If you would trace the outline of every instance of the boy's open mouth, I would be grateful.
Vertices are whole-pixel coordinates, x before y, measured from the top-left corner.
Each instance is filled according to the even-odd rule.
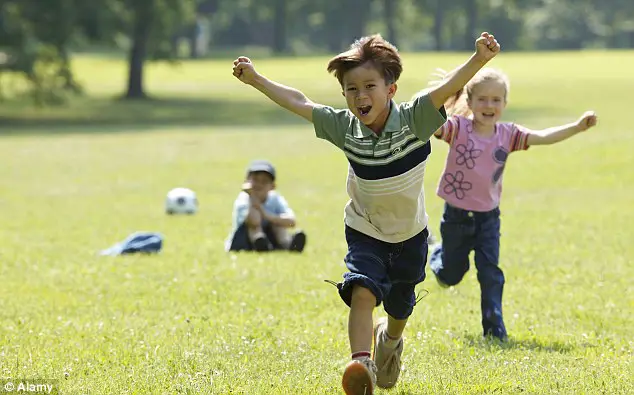
[[[491,118],[495,116],[495,114],[493,113],[482,113],[482,115],[486,118]]]
[[[373,106],[361,106],[357,108],[360,114],[364,116],[368,114],[371,111],[372,107]]]

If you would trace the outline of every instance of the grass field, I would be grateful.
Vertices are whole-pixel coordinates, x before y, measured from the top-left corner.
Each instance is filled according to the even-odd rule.
[[[176,67],[155,64],[148,69],[147,88],[157,99],[149,103],[112,101],[124,86],[125,65],[117,60],[84,56],[76,60],[76,70],[90,97],[76,100],[70,108],[38,110],[10,103],[0,103],[0,152],[3,174],[0,181],[0,379],[55,379],[63,394],[339,394],[342,369],[349,357],[346,328],[348,310],[325,279],[338,280],[345,270],[342,214],[345,197],[346,159],[333,146],[314,137],[310,124],[281,110],[231,76],[231,60],[190,62]],[[634,266],[634,128],[628,120],[634,83],[634,52],[583,52],[551,54],[501,54],[491,65],[505,69],[512,81],[510,103],[505,118],[536,129],[574,120],[586,109],[596,109],[601,119],[598,128],[560,144],[515,154],[506,170],[503,200],[501,263],[507,278],[504,309],[511,341],[503,346],[481,339],[479,289],[473,269],[459,286],[444,291],[430,278],[418,288],[430,292],[416,308],[406,332],[404,370],[397,388],[379,394],[460,394],[500,393],[633,394]],[[305,254],[226,254],[222,246],[230,226],[230,211],[249,160],[266,156],[279,168],[279,189],[291,203],[309,237]],[[264,74],[305,91],[313,100],[344,106],[335,80],[324,72],[326,58],[254,60]],[[465,55],[404,54],[405,70],[396,99],[405,100],[423,86],[434,67],[454,67]],[[137,230],[160,231],[167,237],[160,256],[105,258],[96,253]],[[198,193],[202,210],[194,217],[167,217],[162,211],[164,194],[174,186],[188,186]],[[442,202],[434,194],[447,147],[435,140],[426,178],[427,209],[433,230],[437,232]],[[298,146],[311,148],[300,154]]]

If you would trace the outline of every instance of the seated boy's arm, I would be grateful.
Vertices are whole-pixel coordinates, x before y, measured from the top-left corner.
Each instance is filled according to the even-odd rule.
[[[296,222],[295,215],[293,211],[289,206],[286,200],[283,196],[276,194],[274,198],[274,205],[272,214],[262,209],[264,218],[268,220],[272,224],[276,226],[283,227],[296,227]]]
[[[270,223],[275,226],[286,228],[295,227],[296,221],[294,215],[290,215],[286,213],[276,214],[268,212],[264,209],[262,209],[262,214],[263,218],[267,220]]]
[[[296,223],[294,216],[288,216],[287,214],[283,214],[277,215],[269,213],[264,213],[263,215],[265,219],[275,226],[286,228],[295,227]]]
[[[270,80],[264,76],[256,72],[252,62],[247,57],[240,57],[234,61],[233,75],[241,81],[252,86],[264,94],[270,99],[282,107],[304,118],[310,122],[313,120],[312,111],[315,104],[304,95],[301,91]]]
[[[248,217],[251,205],[249,195],[245,192],[241,192],[236,199],[234,203],[233,210],[233,221],[235,226],[239,226],[245,222]]]

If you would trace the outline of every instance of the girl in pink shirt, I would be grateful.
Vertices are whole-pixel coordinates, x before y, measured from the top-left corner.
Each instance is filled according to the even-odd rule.
[[[531,130],[513,123],[499,122],[507,103],[509,82],[503,72],[485,67],[465,87],[446,103],[447,113],[452,116],[434,135],[450,145],[445,167],[436,192],[445,202],[440,228],[442,242],[434,248],[430,260],[430,267],[441,285],[450,286],[458,284],[469,269],[469,253],[474,250],[478,280],[480,284],[483,333],[506,342],[507,334],[502,315],[502,296],[505,279],[502,270],[498,267],[500,240],[500,213],[499,208],[504,167],[510,153],[527,149],[531,146],[557,143],[596,125],[598,117],[591,111],[586,112],[575,122],[538,131]]]

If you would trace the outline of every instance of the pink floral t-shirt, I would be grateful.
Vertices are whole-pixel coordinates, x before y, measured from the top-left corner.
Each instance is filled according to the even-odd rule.
[[[461,116],[451,116],[440,130],[442,135],[436,137],[445,141],[450,145],[445,167],[437,189],[437,195],[451,205],[465,210],[481,212],[489,211],[499,206],[502,188],[503,171],[508,157],[511,152],[528,149],[528,131],[521,126],[511,123],[497,123],[494,134],[487,138],[482,137],[473,132],[473,125],[472,120]]]

